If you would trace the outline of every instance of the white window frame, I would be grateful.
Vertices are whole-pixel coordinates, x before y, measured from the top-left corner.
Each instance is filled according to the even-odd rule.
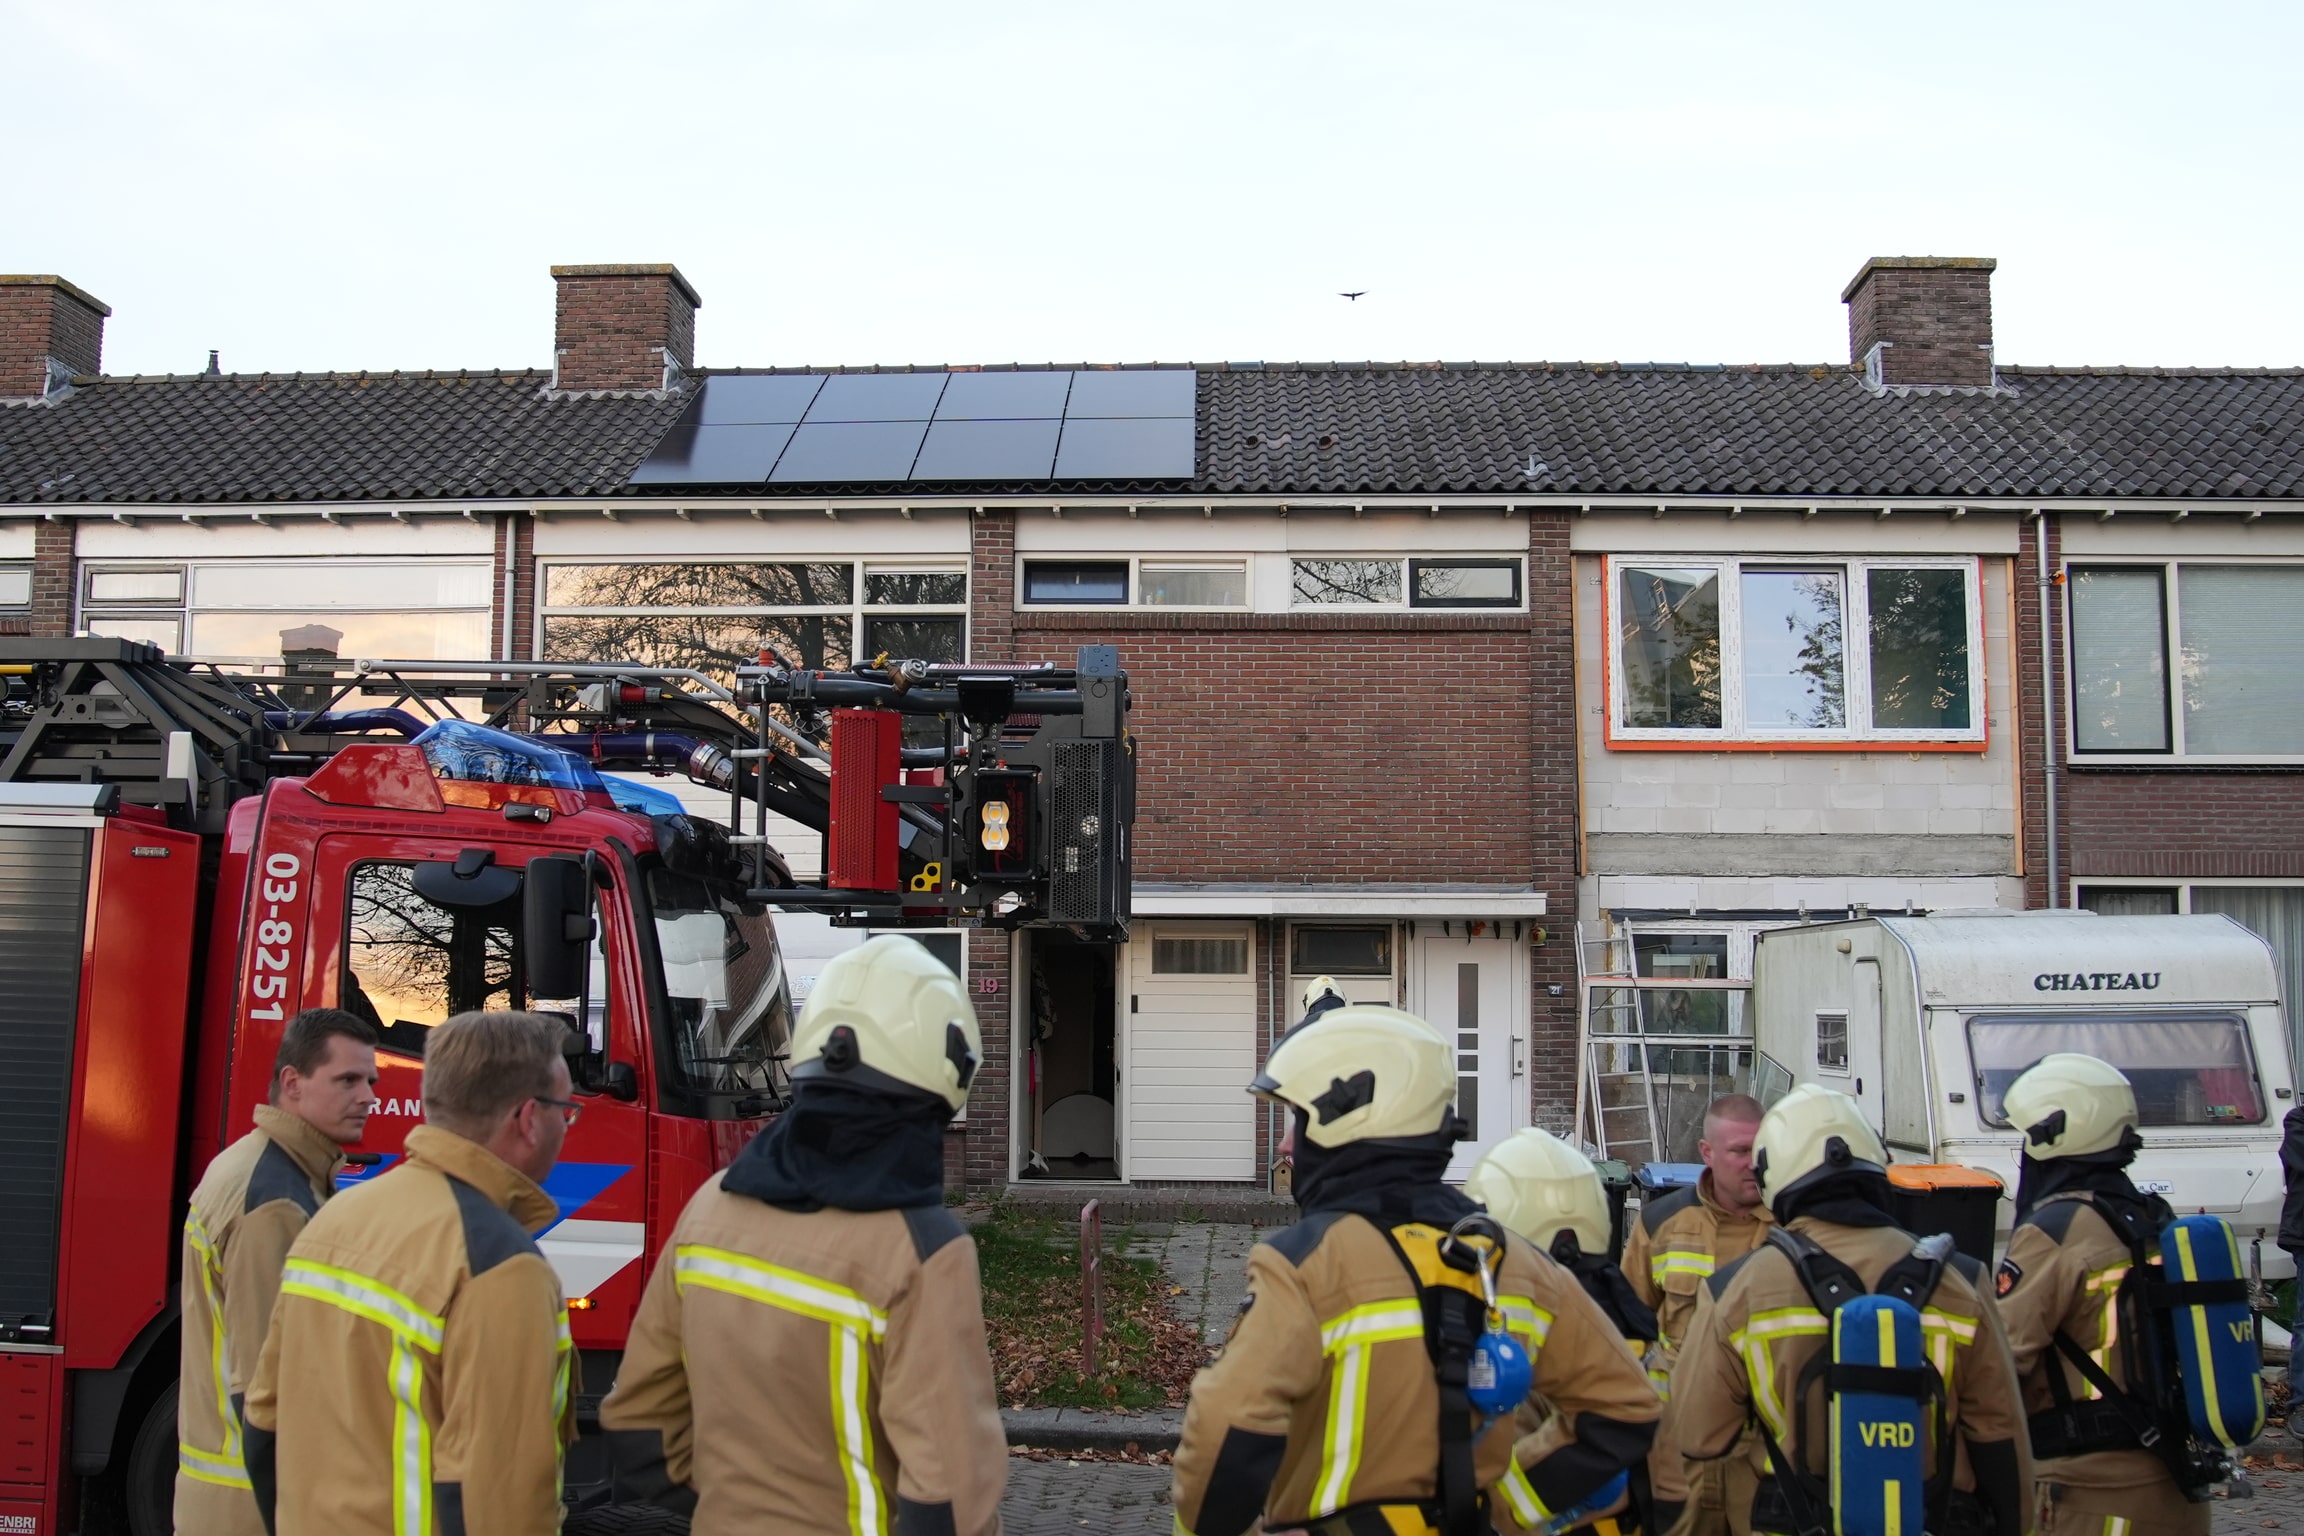
[[[1526,555],[1511,551],[1470,549],[1431,550],[1395,553],[1378,550],[1329,551],[1290,549],[1283,558],[1287,561],[1287,611],[1294,613],[1390,613],[1507,614],[1528,612],[1529,584]],[[1299,600],[1294,587],[1294,564],[1299,561],[1350,561],[1370,563],[1387,562],[1399,565],[1401,600],[1391,603],[1318,603]],[[1475,602],[1458,604],[1414,603],[1412,562],[1461,562],[1513,566],[1519,598],[1516,603]]]
[[[88,560],[80,566],[74,585],[75,633],[84,634],[108,620],[175,623],[178,643],[169,653],[194,656],[188,649],[195,617],[202,614],[247,613],[300,616],[322,621],[332,612],[347,615],[404,612],[486,615],[490,633],[497,621],[493,559],[473,556],[352,559],[330,556],[264,556],[223,560],[190,558],[177,560]],[[203,568],[303,566],[390,569],[465,567],[483,572],[480,588],[491,595],[485,604],[439,603],[386,607],[294,601],[294,593],[283,589],[280,603],[266,605],[202,603],[196,601],[197,573]],[[91,602],[88,596],[96,575],[117,572],[173,572],[180,578],[177,600],[132,600]],[[281,665],[278,654],[198,653],[196,659],[259,669]]]
[[[868,621],[874,617],[957,618],[961,623],[962,657],[965,661],[973,636],[969,603],[970,571],[965,557],[875,559],[860,553],[806,553],[747,556],[619,555],[555,555],[538,559],[532,644],[537,654],[543,654],[547,619],[570,617],[651,617],[661,615],[704,615],[717,617],[776,616],[845,618],[851,626],[851,646],[862,646]],[[852,569],[851,598],[844,604],[814,605],[807,604],[722,606],[680,605],[581,606],[548,603],[550,570],[560,566],[703,565],[759,565],[763,564],[847,565]],[[865,600],[869,575],[932,575],[960,575],[964,580],[962,600],[956,603],[870,603]]]
[[[1813,554],[1727,555],[1665,553],[1604,555],[1602,626],[1610,700],[1605,720],[1609,746],[1678,747],[1695,750],[1726,746],[1803,746],[1894,747],[1918,743],[1984,746],[1989,738],[1981,560],[1975,556]],[[1869,664],[1869,593],[1865,574],[1874,569],[1954,569],[1964,575],[1968,628],[1970,726],[1964,730],[1882,728],[1851,723],[1836,729],[1754,728],[1744,724],[1743,645],[1740,573],[1747,566],[1765,570],[1824,568],[1839,569],[1843,577],[1844,716],[1849,722],[1869,721],[1873,702]],[[1624,723],[1627,690],[1619,634],[1619,575],[1621,568],[1706,568],[1719,572],[1721,650],[1722,726],[1716,729],[1635,728]]]
[[[1041,612],[1089,612],[1144,611],[1170,613],[1246,613],[1254,610],[1254,565],[1248,553],[1160,553],[1125,555],[1108,551],[1064,552],[1036,550],[1016,555],[1013,587],[1017,608]],[[1027,597],[1026,570],[1028,564],[1069,564],[1122,565],[1126,566],[1126,600],[1116,603],[1053,603],[1032,601]],[[1147,566],[1171,569],[1238,570],[1242,577],[1243,602],[1236,604],[1215,605],[1155,604],[1142,601],[1143,570]]]
[[[2065,595],[2060,605],[2064,670],[2063,730],[2066,761],[2073,765],[2223,766],[2304,763],[2304,752],[2246,754],[2193,753],[2187,750],[2184,698],[2181,572],[2184,567],[2279,568],[2304,569],[2304,560],[2274,558],[2088,557],[2065,558],[2058,575]],[[2167,715],[2169,747],[2164,751],[2111,751],[2081,748],[2078,742],[2078,681],[2073,619],[2073,571],[2117,568],[2153,570],[2162,576],[2164,709]],[[2235,884],[2276,882],[2230,881]]]

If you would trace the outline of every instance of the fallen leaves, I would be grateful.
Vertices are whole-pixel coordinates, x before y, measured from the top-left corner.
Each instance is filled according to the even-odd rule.
[[[985,1315],[999,1397],[1004,1407],[1072,1407],[1126,1409],[1182,1405],[1193,1375],[1210,1357],[1196,1330],[1177,1316],[1169,1302],[1184,1289],[1170,1283],[1155,1261],[1124,1257],[1125,1233],[1109,1233],[1103,1261],[1104,1324],[1095,1379],[1082,1375],[1081,1287],[1076,1231],[1052,1219],[995,1213],[975,1229],[983,1280]]]

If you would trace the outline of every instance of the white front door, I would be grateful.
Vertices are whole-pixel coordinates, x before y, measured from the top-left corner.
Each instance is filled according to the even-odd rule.
[[[1462,1180],[1488,1148],[1528,1121],[1528,1089],[1520,1050],[1530,1009],[1525,945],[1516,941],[1483,936],[1466,938],[1463,922],[1452,924],[1453,933],[1442,933],[1437,922],[1419,921],[1411,955],[1411,1009],[1440,1030],[1455,1047],[1459,1086],[1458,1112],[1471,1128],[1448,1169],[1448,1178]]]
[[[1254,1180],[1255,1176],[1255,1102],[1246,1090],[1259,1065],[1253,927],[1236,923],[1140,923],[1127,946],[1123,1019],[1126,1064],[1120,1077],[1124,1129],[1123,1176],[1131,1180]]]

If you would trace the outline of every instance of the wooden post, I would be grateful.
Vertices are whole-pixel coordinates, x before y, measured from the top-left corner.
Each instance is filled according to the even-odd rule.
[[[1098,1351],[1103,1330],[1102,1280],[1102,1227],[1100,1201],[1091,1198],[1080,1212],[1080,1263],[1082,1282],[1083,1360],[1083,1377],[1093,1379],[1097,1373]]]

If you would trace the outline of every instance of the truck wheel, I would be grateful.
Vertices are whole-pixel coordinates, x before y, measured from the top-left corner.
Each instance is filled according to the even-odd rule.
[[[178,1383],[168,1381],[147,1409],[131,1443],[123,1483],[129,1536],[169,1536],[173,1529],[173,1500],[176,1470]]]

